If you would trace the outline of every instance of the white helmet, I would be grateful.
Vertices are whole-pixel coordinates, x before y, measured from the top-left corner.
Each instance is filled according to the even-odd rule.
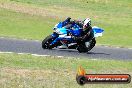
[[[91,19],[90,18],[86,18],[84,21],[83,26],[87,27],[91,25]]]

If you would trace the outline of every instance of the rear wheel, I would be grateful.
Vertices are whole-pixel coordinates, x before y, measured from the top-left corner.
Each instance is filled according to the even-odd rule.
[[[95,46],[96,42],[95,38],[93,38],[88,48],[88,52],[89,51]]]
[[[45,49],[49,49],[49,46],[54,39],[51,35],[47,36],[42,42],[42,48]]]
[[[95,46],[96,42],[95,38],[93,38],[92,41],[91,41],[89,46],[87,48],[85,44],[83,44],[79,45],[77,49],[79,52],[80,53],[84,53],[89,51]]]
[[[83,53],[88,52],[88,51],[87,47],[83,44],[81,45],[79,45],[77,49],[79,53]]]

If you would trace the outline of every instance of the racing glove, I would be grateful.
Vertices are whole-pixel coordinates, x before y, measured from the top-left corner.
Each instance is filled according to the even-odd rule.
[[[70,19],[72,18],[68,17],[65,21],[70,22]]]

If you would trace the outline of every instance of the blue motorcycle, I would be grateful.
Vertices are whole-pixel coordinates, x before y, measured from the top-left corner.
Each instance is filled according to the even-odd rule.
[[[61,49],[77,49],[80,53],[84,52],[88,52],[89,51],[95,46],[96,42],[95,38],[101,36],[102,36],[102,32],[105,31],[101,28],[97,27],[96,26],[92,27],[94,36],[93,35],[93,39],[92,37],[91,40],[83,42],[84,43],[79,43],[78,45],[77,41],[76,41],[71,37],[74,36],[79,37],[83,31],[78,25],[74,25],[74,27],[73,27],[74,29],[68,29],[64,27],[63,28],[63,24],[64,23],[60,22],[58,24],[57,23],[53,29],[54,30],[53,34],[50,35],[45,38],[42,42],[42,48],[45,49],[49,49],[50,44],[52,44],[56,42],[57,42],[57,45],[54,47]]]

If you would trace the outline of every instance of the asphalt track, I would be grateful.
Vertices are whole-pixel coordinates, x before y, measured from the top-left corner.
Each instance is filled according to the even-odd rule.
[[[93,58],[97,60],[98,59],[108,59],[125,60],[132,60],[132,49],[120,48],[114,48],[110,47],[98,46],[94,47],[92,50],[87,53],[78,53],[78,51],[76,50],[61,49],[57,49],[47,50],[49,49],[43,50],[41,47],[41,41],[29,40],[12,39],[10,38],[0,38],[0,52],[9,52],[22,53],[26,53],[42,55],[60,56],[69,57],[75,57],[79,58],[83,57],[91,59],[90,58],[94,59]]]

